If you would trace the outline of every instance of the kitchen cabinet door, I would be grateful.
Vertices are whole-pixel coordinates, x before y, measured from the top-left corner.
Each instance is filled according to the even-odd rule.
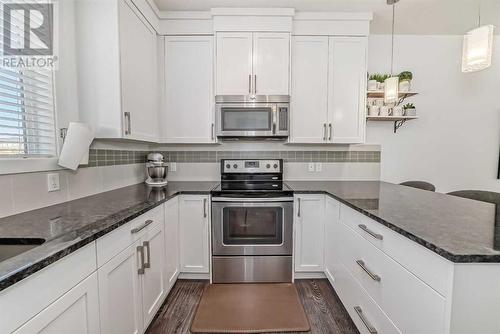
[[[291,115],[290,142],[297,143],[326,143],[326,132],[328,108],[328,65],[329,57],[328,36],[294,36],[292,39],[292,74]]]
[[[166,281],[165,266],[165,250],[164,227],[163,223],[156,225],[148,230],[142,240],[142,244],[145,254],[145,268],[144,275],[141,276],[142,280],[142,302],[143,310],[144,328],[148,327],[162,303],[166,294],[165,279]]]
[[[253,73],[254,95],[289,95],[290,59],[290,34],[286,33],[253,33]]]
[[[163,143],[210,143],[215,142],[214,123],[213,70],[213,36],[166,36],[165,41],[165,106],[161,114]]]
[[[335,279],[335,273],[338,272],[338,268],[340,264],[339,239],[338,238],[339,234],[340,214],[340,203],[329,196],[325,196],[325,232],[324,237],[325,243],[324,242],[325,266],[325,274],[333,286]]]
[[[325,228],[324,224],[325,202],[325,197],[322,195],[299,195],[295,197],[295,243],[295,271],[300,272],[324,272],[324,236]]]
[[[209,273],[209,219],[210,215],[209,211],[209,196],[201,195],[192,195],[188,196],[181,196],[179,199],[180,238],[180,271],[186,273]]]
[[[35,333],[46,334],[59,334],[63,333],[82,334],[99,334],[99,302],[98,297],[97,274],[94,273],[73,288],[14,332],[16,334],[31,334]]]
[[[128,247],[104,265],[98,270],[99,288],[99,296],[100,318],[102,333],[117,334],[135,334],[142,333],[143,326],[142,319],[142,309],[140,280],[138,271],[140,267],[140,259],[137,247],[142,246],[142,241],[139,240]]]
[[[166,267],[166,285],[167,293],[175,283],[179,274],[179,201],[177,196],[167,202],[165,205],[166,218],[165,225],[165,239],[166,261],[165,259]]]
[[[365,139],[366,115],[365,115],[367,59],[366,55],[367,51],[367,42],[365,37],[330,37],[329,44],[330,49],[329,70],[329,88],[328,106],[330,131],[329,138],[332,143],[363,143]]]
[[[153,29],[129,1],[119,1],[119,11],[121,83],[121,88],[124,136],[129,139],[157,142],[159,141],[158,110],[159,98],[157,94],[158,88],[157,63],[157,35]]]
[[[216,95],[247,95],[252,93],[253,89],[253,85],[252,81],[253,77],[252,63],[253,37],[252,33],[227,32],[217,33],[216,60]]]

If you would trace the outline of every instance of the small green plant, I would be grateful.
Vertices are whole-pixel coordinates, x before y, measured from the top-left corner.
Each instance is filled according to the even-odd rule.
[[[390,75],[388,74],[382,74],[374,73],[369,76],[369,80],[375,80],[380,83],[383,83],[386,79],[390,77]]]
[[[409,103],[403,106],[403,108],[404,110],[409,109],[415,109],[415,107],[413,103]]]
[[[405,81],[411,81],[413,79],[413,75],[412,72],[408,71],[403,71],[398,75],[399,79],[400,82]]]

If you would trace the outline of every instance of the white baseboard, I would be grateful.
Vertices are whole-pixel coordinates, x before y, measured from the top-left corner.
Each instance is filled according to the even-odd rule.
[[[193,280],[209,280],[210,278],[210,274],[208,273],[180,273],[178,277],[178,279]]]
[[[295,272],[294,275],[294,279],[323,279],[327,278],[325,274],[322,272]]]

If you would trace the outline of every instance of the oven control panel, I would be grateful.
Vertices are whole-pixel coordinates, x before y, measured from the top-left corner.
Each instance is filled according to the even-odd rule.
[[[245,173],[249,174],[258,173],[280,173],[282,170],[282,160],[262,160],[256,159],[254,160],[221,160],[221,167],[223,173]]]

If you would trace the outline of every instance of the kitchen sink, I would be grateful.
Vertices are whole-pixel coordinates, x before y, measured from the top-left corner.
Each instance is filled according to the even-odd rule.
[[[28,251],[31,249],[36,247],[42,244],[47,240],[39,238],[0,238],[0,262]]]

